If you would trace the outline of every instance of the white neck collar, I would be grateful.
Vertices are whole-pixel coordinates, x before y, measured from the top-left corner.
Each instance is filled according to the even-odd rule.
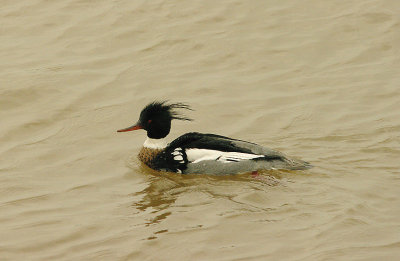
[[[143,146],[147,148],[156,149],[164,149],[167,145],[167,143],[165,139],[164,138],[160,139],[152,139],[148,137],[147,138],[144,143]]]

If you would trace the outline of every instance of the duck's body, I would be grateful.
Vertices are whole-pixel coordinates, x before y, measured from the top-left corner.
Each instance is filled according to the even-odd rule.
[[[163,141],[169,132],[171,118],[189,120],[189,119],[181,117],[171,110],[175,108],[184,108],[188,109],[187,105],[179,104],[165,105],[165,103],[151,103],[142,111],[139,123],[126,129],[120,130],[120,132],[143,128],[148,131],[148,138],[145,143],[139,154],[139,159],[145,164],[154,170],[174,172],[185,174],[208,174],[221,175],[242,173],[255,171],[265,169],[277,169],[300,170],[311,168],[310,164],[304,161],[291,159],[279,152],[250,142],[235,139],[213,134],[205,134],[194,132],[184,134],[168,144]],[[150,125],[155,124],[157,120],[157,112],[163,112],[166,111],[171,115],[169,120],[168,131],[159,130],[155,132]],[[163,119],[169,114],[164,114]],[[158,124],[158,128],[163,124]],[[163,133],[159,135],[156,133]]]

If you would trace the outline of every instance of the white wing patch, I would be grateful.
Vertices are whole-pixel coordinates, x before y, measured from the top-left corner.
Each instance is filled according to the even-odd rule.
[[[179,162],[180,163],[184,163],[182,148],[179,148],[179,147],[175,149],[172,153],[173,157],[174,155],[174,160]]]
[[[187,149],[186,152],[187,158],[189,162],[196,163],[206,160],[213,160],[220,161],[224,163],[237,162],[244,160],[248,160],[252,159],[261,158],[265,156],[263,155],[259,155],[246,153],[234,152],[225,152],[216,150],[202,149]]]

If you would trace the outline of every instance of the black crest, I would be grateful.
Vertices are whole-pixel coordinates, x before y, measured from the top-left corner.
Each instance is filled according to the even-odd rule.
[[[147,135],[149,138],[158,139],[166,137],[169,134],[171,126],[171,122],[173,119],[182,120],[192,121],[193,120],[181,114],[176,110],[180,109],[193,110],[187,104],[183,103],[169,103],[166,101],[156,101],[149,104],[144,108],[140,114],[139,123],[140,126],[147,131]]]
[[[164,117],[168,117],[171,119],[184,120],[188,121],[192,121],[192,119],[185,116],[176,111],[178,109],[184,109],[193,111],[194,110],[190,108],[190,106],[184,103],[169,103],[166,101],[154,101],[146,106],[142,111],[141,113],[141,117],[147,118],[151,118],[151,116],[158,115],[163,115]]]

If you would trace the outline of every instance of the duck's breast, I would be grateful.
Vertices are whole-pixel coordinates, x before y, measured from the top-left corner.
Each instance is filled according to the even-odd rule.
[[[154,168],[154,160],[162,151],[161,149],[157,149],[145,147],[142,147],[138,155],[139,160],[148,166],[152,168]]]

